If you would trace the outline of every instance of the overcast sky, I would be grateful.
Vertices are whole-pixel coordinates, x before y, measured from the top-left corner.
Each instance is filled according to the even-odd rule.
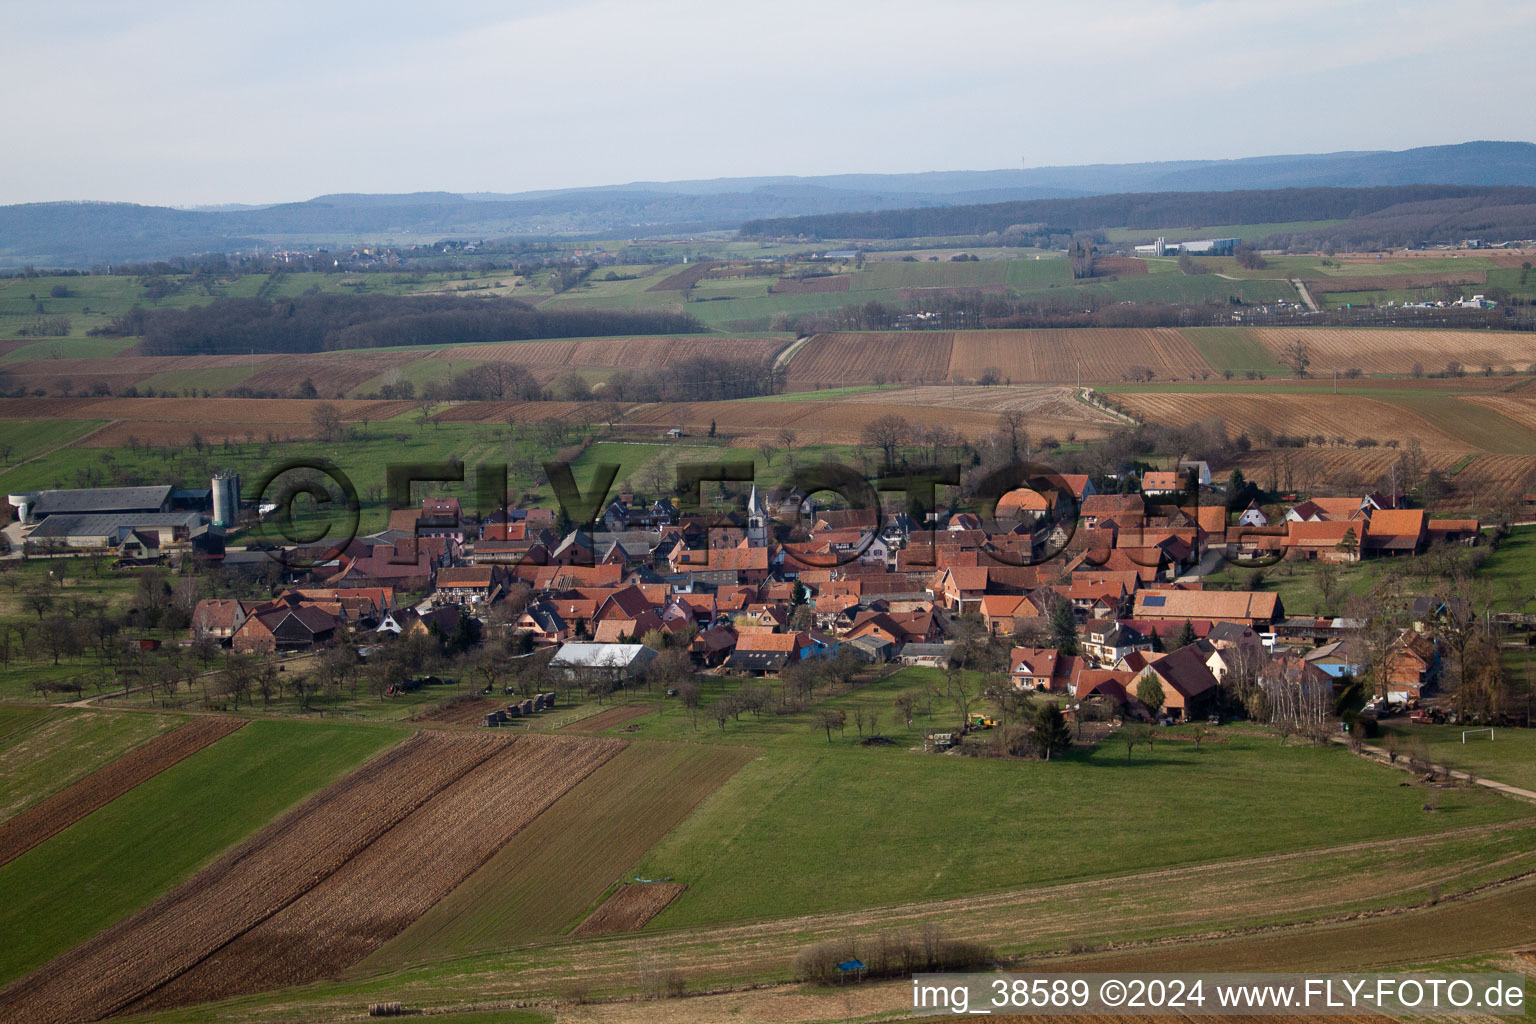
[[[325,2],[93,4],[58,1],[9,6],[0,51],[9,97],[0,107],[0,203],[94,199],[177,205],[290,201],[330,192],[498,191],[721,176],[968,169],[1399,148],[1483,139],[1536,140],[1536,92],[1529,66],[1536,7],[1530,0],[1399,3],[1275,0],[1026,3],[1015,0],[737,3],[634,0],[348,4]]]

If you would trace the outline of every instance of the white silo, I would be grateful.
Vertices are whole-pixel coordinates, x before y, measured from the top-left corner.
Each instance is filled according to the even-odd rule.
[[[240,499],[240,484],[238,474],[228,471],[220,471],[213,476],[211,484],[213,503],[213,524],[227,528],[234,526],[238,515]]]

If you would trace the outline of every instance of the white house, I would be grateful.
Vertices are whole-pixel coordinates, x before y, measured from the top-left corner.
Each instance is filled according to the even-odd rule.
[[[1254,527],[1264,527],[1269,525],[1268,515],[1254,502],[1238,516],[1239,525]]]

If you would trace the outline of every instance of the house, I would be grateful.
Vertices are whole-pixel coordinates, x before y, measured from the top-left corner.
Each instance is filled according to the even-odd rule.
[[[1149,651],[1153,648],[1151,639],[1128,624],[1114,619],[1101,619],[1088,622],[1083,631],[1083,650],[1085,656],[1094,664],[1100,666],[1112,666],[1118,664],[1125,656],[1134,651]]]
[[[1368,518],[1367,503],[1361,499],[1330,497],[1315,497],[1291,507],[1285,518],[1289,521],[1303,522],[1344,521],[1355,519]]]
[[[1132,619],[1156,621],[1208,620],[1212,622],[1234,622],[1265,630],[1274,622],[1285,617],[1278,594],[1247,591],[1161,590],[1141,590],[1136,593]]]
[[[1104,702],[1117,709],[1127,703],[1135,688],[1135,673],[1104,669],[1084,669],[1077,673],[1073,695],[1077,702]]]
[[[1059,478],[1080,506],[1085,498],[1098,493],[1090,477],[1084,474],[1059,474]]]
[[[194,608],[191,623],[191,629],[194,637],[208,637],[224,640],[231,638],[247,617],[246,605],[235,599],[203,599]]]
[[[1051,506],[1050,499],[1034,490],[1027,488],[1018,488],[1003,495],[997,502],[994,512],[995,519],[1019,519],[1032,520],[1049,513]]]
[[[1150,496],[1158,496],[1178,493],[1184,489],[1184,482],[1180,475],[1177,471],[1149,471],[1143,475],[1141,484],[1143,493]]]
[[[1054,648],[1014,647],[1010,653],[1010,678],[1015,689],[1029,691],[1071,692],[1075,686],[1075,677],[1082,667],[1081,659],[1075,656],[1061,654]]]
[[[1328,520],[1312,521],[1290,521],[1286,523],[1287,532],[1283,545],[1289,556],[1295,559],[1314,560],[1335,563],[1347,563],[1359,561],[1372,525],[1367,519],[1337,521]]]
[[[988,568],[970,566],[966,567],[951,567],[944,570],[936,589],[936,595],[945,607],[959,614],[979,611],[988,586]]]
[[[902,665],[941,668],[947,668],[952,661],[953,642],[940,642],[942,643],[905,644],[898,653],[898,660]]]
[[[1187,480],[1190,475],[1194,476],[1199,487],[1203,489],[1210,488],[1213,482],[1209,463],[1203,460],[1187,460],[1179,460],[1177,470],[1179,475]]]
[[[757,633],[743,633],[738,636],[734,649],[725,662],[725,667],[731,671],[754,675],[778,674],[788,665],[816,655],[816,645],[805,632],[781,633]]]
[[[1428,544],[1459,544],[1471,546],[1477,544],[1480,538],[1480,522],[1476,519],[1429,519],[1426,525],[1426,538]]]
[[[549,646],[563,642],[570,634],[570,627],[561,616],[553,604],[537,601],[529,604],[519,616],[513,627],[514,632],[529,634],[535,646]]]
[[[1258,505],[1256,501],[1251,503],[1238,517],[1238,524],[1243,526],[1258,527],[1265,527],[1269,525],[1269,517]]]
[[[1315,648],[1303,655],[1304,659],[1319,670],[1332,678],[1338,678],[1345,675],[1359,676],[1364,666],[1361,660],[1354,652],[1357,646],[1343,640],[1336,640]]]
[[[231,638],[231,648],[240,653],[271,654],[281,652],[307,650],[330,640],[341,624],[338,618],[312,605],[301,605],[296,607],[281,607],[267,611],[257,611],[246,617]]]
[[[1153,676],[1161,683],[1164,698],[1162,713],[1175,719],[1187,721],[1205,715],[1214,704],[1218,691],[1218,681],[1207,666],[1208,648],[1203,643],[1195,643],[1150,661],[1142,672]]]
[[[453,604],[473,606],[489,605],[501,591],[500,568],[493,565],[439,568],[436,577],[436,588],[433,595],[434,601],[440,604]]]
[[[1093,529],[1105,518],[1121,516],[1130,516],[1138,520],[1145,515],[1145,503],[1141,494],[1096,494],[1084,498],[1080,507],[1080,516],[1085,527]]]
[[[1420,553],[1426,545],[1428,535],[1425,512],[1421,509],[1382,509],[1373,513],[1364,543],[1365,550],[1374,555],[1408,555]]]
[[[847,645],[862,662],[873,664],[882,664],[890,661],[894,658],[897,646],[888,639],[877,635],[866,635],[847,641]]]
[[[1392,702],[1404,702],[1421,696],[1423,692],[1433,686],[1440,670],[1440,658],[1437,644],[1425,636],[1411,630],[1405,630],[1392,647],[1386,658],[1386,698]]]
[[[584,683],[605,682],[621,687],[641,680],[650,665],[658,655],[656,651],[641,644],[593,643],[565,643],[548,664],[551,671],[571,681]]]
[[[983,621],[989,634],[995,636],[1009,636],[1014,632],[1016,619],[1021,606],[1025,606],[1028,615],[1034,615],[1034,607],[1024,595],[1010,594],[987,594],[981,598],[980,609]]]
[[[689,645],[690,658],[699,666],[709,668],[718,667],[726,662],[734,649],[738,639],[737,633],[726,625],[704,629],[696,635]]]

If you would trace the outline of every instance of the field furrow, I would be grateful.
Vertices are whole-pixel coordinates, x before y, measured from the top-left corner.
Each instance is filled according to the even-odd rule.
[[[309,891],[449,784],[506,746],[500,738],[420,733],[394,747],[282,818],[157,902],[89,940],[0,993],[0,1018],[63,1024],[109,1016],[170,981]]]
[[[1254,439],[1266,433],[1323,439],[1330,446],[1352,445],[1361,438],[1373,438],[1380,446],[1392,441],[1404,446],[1415,437],[1427,451],[1471,451],[1476,447],[1467,440],[1453,436],[1422,416],[1390,402],[1350,395],[1275,393],[1123,393],[1117,399],[1128,410],[1149,421],[1172,426],[1186,426],[1218,419],[1223,421],[1230,437],[1243,433]]]
[[[688,887],[681,883],[655,882],[626,884],[621,886],[571,933],[576,936],[597,935],[640,930]]]
[[[1425,372],[1439,372],[1455,361],[1468,370],[1477,370],[1488,364],[1496,370],[1526,370],[1536,359],[1536,336],[1528,333],[1460,330],[1319,328],[1264,328],[1254,331],[1258,338],[1284,364],[1287,349],[1298,340],[1304,342],[1311,356],[1313,372],[1357,368],[1369,373],[1411,373],[1416,364]]]
[[[60,792],[0,824],[0,866],[7,863],[148,779],[245,725],[245,720],[203,717],[149,740]]]
[[[522,736],[467,772],[294,902],[131,1007],[131,1012],[143,1012],[302,983],[333,975],[363,958],[402,930],[478,868],[507,841],[565,793],[625,746],[621,740]]]
[[[758,753],[752,748],[668,743],[632,743],[539,816],[454,891],[361,965],[362,970],[388,969],[418,962],[424,958],[483,949],[502,948],[557,935],[575,920],[657,842]]]

